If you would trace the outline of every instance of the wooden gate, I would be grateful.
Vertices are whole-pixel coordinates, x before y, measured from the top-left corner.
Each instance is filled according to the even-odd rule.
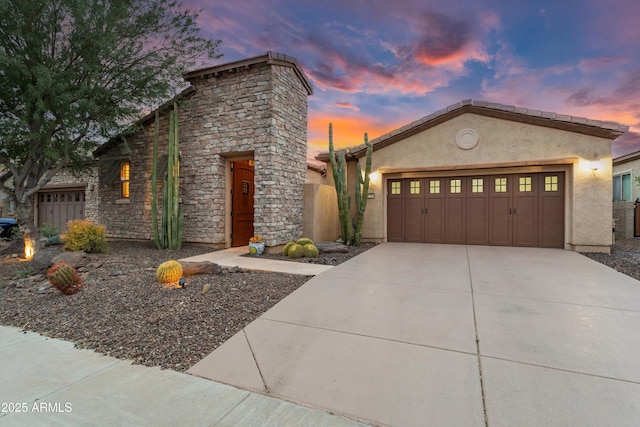
[[[75,219],[84,219],[85,194],[84,189],[77,189],[72,191],[66,190],[50,191],[38,193],[38,226],[40,227],[46,223],[51,223],[61,232],[66,231],[68,221]]]

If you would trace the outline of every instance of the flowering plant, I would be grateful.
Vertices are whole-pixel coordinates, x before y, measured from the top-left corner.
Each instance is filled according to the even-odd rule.
[[[261,236],[257,235],[259,234],[254,234],[254,236],[249,239],[249,242],[252,243],[261,243],[263,241]]]

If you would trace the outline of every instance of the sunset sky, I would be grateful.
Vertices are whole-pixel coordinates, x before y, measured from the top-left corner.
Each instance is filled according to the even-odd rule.
[[[202,9],[199,23],[206,36],[222,40],[219,64],[274,51],[295,57],[313,85],[315,93],[309,97],[309,117],[308,134],[310,156],[327,149],[328,122],[333,122],[335,142],[339,147],[362,144],[364,131],[372,139],[464,99],[484,100],[522,107],[621,123],[630,126],[630,131],[614,142],[614,157],[640,149],[640,0],[543,0],[537,1],[489,0],[475,1],[464,0],[430,1],[408,0],[331,0],[315,1],[293,0],[184,0],[187,8]]]

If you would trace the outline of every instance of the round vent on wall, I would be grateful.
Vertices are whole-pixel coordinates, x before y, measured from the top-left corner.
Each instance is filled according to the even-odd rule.
[[[467,129],[463,129],[459,131],[456,137],[456,144],[459,148],[467,150],[473,148],[477,145],[478,141],[478,135],[476,131],[472,129],[468,128]]]

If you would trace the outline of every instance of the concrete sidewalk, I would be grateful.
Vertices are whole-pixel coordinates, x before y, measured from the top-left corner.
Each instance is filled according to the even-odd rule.
[[[0,326],[0,426],[270,426],[330,426],[341,427],[362,426],[356,422],[321,411],[313,410],[277,399],[257,394],[186,374],[141,366],[86,350],[75,349],[73,343],[45,337],[11,327]]]
[[[640,416],[640,283],[577,253],[561,250],[470,246],[385,243],[310,280],[189,370],[192,374],[348,416],[371,424],[397,426],[570,426],[636,426]]]

